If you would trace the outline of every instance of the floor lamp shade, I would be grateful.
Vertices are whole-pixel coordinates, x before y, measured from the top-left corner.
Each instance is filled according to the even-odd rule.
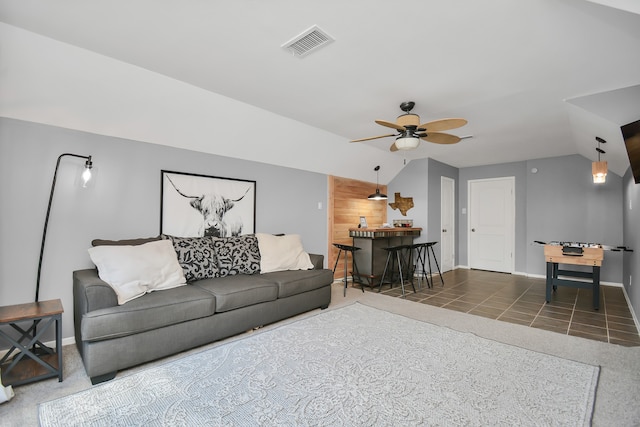
[[[58,170],[61,162],[62,158],[67,156],[85,159],[85,168],[82,174],[82,179],[83,187],[86,186],[91,178],[92,161],[92,157],[69,153],[62,153],[57,159],[50,192],[43,230],[38,266],[36,283],[35,302],[39,302],[39,292],[43,258],[46,239],[47,231],[56,184]]]

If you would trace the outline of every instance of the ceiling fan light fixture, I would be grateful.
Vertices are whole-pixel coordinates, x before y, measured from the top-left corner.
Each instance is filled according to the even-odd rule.
[[[467,124],[467,120],[460,118],[449,118],[430,121],[431,122],[421,123],[419,115],[410,113],[415,104],[414,102],[403,102],[399,107],[405,114],[398,116],[395,122],[377,119],[375,123],[385,127],[394,129],[398,133],[377,136],[352,140],[349,142],[360,142],[389,137],[395,137],[396,139],[390,147],[390,151],[393,152],[400,150],[410,150],[418,147],[422,139],[429,142],[439,144],[454,144],[460,141],[461,137],[442,132],[444,131],[458,128]]]
[[[420,142],[420,138],[413,136],[402,136],[397,138],[395,144],[398,150],[408,150],[417,148]]]

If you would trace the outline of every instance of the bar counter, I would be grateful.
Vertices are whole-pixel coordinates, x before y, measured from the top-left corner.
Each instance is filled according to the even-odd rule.
[[[421,235],[422,228],[397,227],[391,228],[379,228],[349,228],[349,236],[353,238],[353,245],[362,249],[355,252],[355,258],[360,276],[367,280],[369,286],[377,286],[384,270],[387,256],[387,252],[383,248],[402,245],[408,245],[413,243],[413,239]]]

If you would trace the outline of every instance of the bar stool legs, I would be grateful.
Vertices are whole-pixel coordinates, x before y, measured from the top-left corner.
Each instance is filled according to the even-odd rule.
[[[425,244],[426,246],[426,256],[428,261],[429,267],[429,271],[431,278],[431,284],[433,287],[433,276],[431,273],[431,261],[429,251],[430,250],[437,268],[437,270],[439,274],[442,285],[443,286],[444,286],[444,282],[436,256],[434,251],[433,246],[439,242],[429,242]]]
[[[433,246],[439,242],[428,242],[426,243],[420,243],[411,245],[412,250],[415,250],[416,254],[416,265],[422,268],[421,269],[418,275],[419,279],[419,285],[421,284],[420,279],[424,276],[425,279],[429,288],[433,288],[433,277],[431,263],[432,256],[438,272],[443,287],[444,286],[444,282],[438,262],[433,247]],[[427,271],[425,263],[428,263],[428,275]]]
[[[380,280],[379,288],[378,292],[380,292],[383,283],[387,273],[390,261],[392,264],[397,261],[399,275],[402,291],[402,296],[405,297],[405,293],[403,271],[403,267],[401,253],[403,250],[411,248],[405,245],[403,246],[399,246],[384,248],[388,253],[383,274]],[[417,292],[414,285],[412,280],[411,283],[414,293]],[[393,273],[391,273],[391,277],[393,278]]]
[[[361,249],[361,248],[353,246],[335,243],[334,242],[334,246],[339,249],[339,251],[333,270],[334,275],[341,255],[344,250],[345,255],[344,264],[344,288],[343,295],[346,296],[346,292],[348,284],[348,253],[351,253],[352,259],[353,269],[351,277],[352,277],[352,283],[356,284],[355,283],[355,275],[359,275],[359,273],[354,255],[356,251]],[[364,284],[361,288],[364,294]]]
[[[416,267],[419,271],[417,272],[419,288],[421,288],[423,277],[426,282],[428,288],[432,288],[432,282],[433,281],[429,282],[429,277],[426,270],[425,263],[425,258],[426,244],[422,243],[418,243],[411,246],[412,251],[415,250],[416,256]]]

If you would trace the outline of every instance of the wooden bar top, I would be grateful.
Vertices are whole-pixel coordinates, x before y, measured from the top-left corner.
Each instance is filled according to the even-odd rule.
[[[64,312],[60,298],[55,300],[51,300],[6,306],[0,307],[0,323],[8,323],[55,315],[63,313]]]
[[[423,228],[401,227],[391,227],[389,228],[381,227],[379,228],[350,228],[349,233],[350,237],[371,238],[382,238],[398,236],[419,236]]]

